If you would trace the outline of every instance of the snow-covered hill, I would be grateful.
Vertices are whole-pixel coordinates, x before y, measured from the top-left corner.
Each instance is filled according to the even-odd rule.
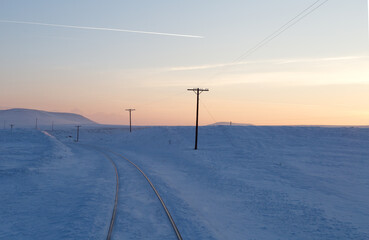
[[[230,125],[235,126],[252,126],[252,124],[237,123],[229,122],[218,122],[208,125],[211,126],[226,126]]]
[[[14,124],[15,126],[22,127],[35,126],[37,118],[37,122],[38,126],[50,126],[53,122],[55,126],[56,125],[65,125],[78,124],[91,125],[96,123],[85,117],[77,114],[71,113],[50,112],[38,110],[28,109],[14,108],[16,109],[0,110],[0,124],[3,125],[5,120],[6,127],[10,124]]]

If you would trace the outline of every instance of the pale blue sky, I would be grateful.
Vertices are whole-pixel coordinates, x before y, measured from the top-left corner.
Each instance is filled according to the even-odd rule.
[[[312,102],[320,106],[311,112],[313,123],[318,123],[320,119],[337,119],[340,109],[328,116],[322,109],[335,109],[329,99],[329,95],[337,97],[337,91],[345,91],[346,87],[321,90],[323,85],[362,85],[361,89],[369,89],[368,41],[367,0],[331,0],[280,36],[245,59],[245,63],[232,66],[220,67],[230,63],[314,2],[315,0],[204,1],[36,1],[1,0],[0,5],[0,20],[24,21],[45,23],[187,34],[205,36],[201,39],[116,32],[74,29],[0,22],[0,72],[1,86],[0,107],[24,107],[63,111],[78,111],[102,122],[118,123],[123,115],[120,108],[133,106],[143,110],[136,113],[142,124],[162,124],[190,124],[192,116],[188,118],[178,117],[178,111],[192,112],[193,96],[186,95],[186,87],[208,87],[212,89],[204,99],[213,117],[204,113],[203,123],[227,120],[225,116],[236,121],[260,124],[291,124],[297,119],[296,124],[309,122],[299,121],[307,117],[302,113],[296,113],[288,104],[306,106]],[[270,108],[282,110],[288,117],[273,120],[269,114]],[[320,94],[306,96],[301,99],[295,93],[304,93],[315,87]],[[356,107],[369,101],[348,99],[348,107]],[[344,120],[358,116],[342,111]],[[235,109],[246,108],[248,115]],[[363,106],[356,111],[363,112],[368,105]],[[369,119],[369,113],[365,113],[365,121]],[[236,107],[231,110],[227,108],[230,104]],[[158,113],[167,117],[158,117]],[[362,122],[353,120],[353,124]]]

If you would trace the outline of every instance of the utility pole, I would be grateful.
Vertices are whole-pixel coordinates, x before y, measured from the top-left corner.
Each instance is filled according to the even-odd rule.
[[[4,120],[3,130],[4,129],[6,128],[6,120]]]
[[[38,119],[36,117],[35,128],[36,129],[38,129]]]
[[[11,130],[11,134],[13,130],[13,126],[15,125],[11,124],[10,123]]]
[[[54,121],[52,121],[52,132],[54,129]]]
[[[77,133],[76,142],[80,141],[79,140],[79,128],[82,127],[78,125],[77,127],[76,125],[77,131]]]
[[[134,109],[126,109],[124,110],[129,111],[129,115],[130,129],[130,133],[132,131],[131,122],[131,112],[136,110]]]
[[[194,88],[192,89],[186,89],[189,91],[194,91],[197,96],[197,102],[196,119],[196,126],[195,143],[195,148],[193,149],[197,150],[198,134],[198,125],[199,109],[199,96],[202,92],[206,91],[210,91],[207,89]]]

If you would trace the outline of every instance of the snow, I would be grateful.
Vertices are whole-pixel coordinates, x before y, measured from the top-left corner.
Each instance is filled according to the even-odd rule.
[[[39,127],[46,126],[50,129],[53,122],[54,122],[54,125],[68,125],[85,124],[87,125],[96,124],[96,123],[78,114],[68,113],[50,112],[38,110],[29,109],[13,108],[15,109],[0,110],[0,123],[3,124],[5,120],[6,129],[7,127],[8,129],[10,124],[14,124],[16,128],[17,127],[28,127],[30,126],[35,127],[36,123],[36,117],[37,121]]]
[[[81,130],[79,143],[74,143],[75,128],[68,127],[48,133],[52,136],[33,130],[17,130],[11,135],[9,131],[1,130],[0,191],[6,194],[0,198],[0,239],[38,239],[42,238],[61,239],[69,238],[90,239],[100,239],[105,238],[110,220],[115,195],[115,174],[112,165],[101,152],[109,149],[123,155],[138,165],[149,177],[161,195],[178,227],[183,239],[369,239],[369,160],[369,129],[350,127],[268,127],[246,126],[213,126],[199,127],[199,150],[193,150],[194,127],[148,127],[134,128],[132,134],[126,127],[112,126],[84,126]],[[174,233],[159,202],[146,181],[135,168],[126,161],[108,153],[118,167],[120,184],[117,214],[112,239],[175,239]]]
[[[76,152],[62,144],[55,139],[47,136],[40,131],[23,129],[18,129],[12,132],[1,130],[0,159],[0,239],[102,239],[106,237],[105,232],[108,228],[111,215],[114,192],[110,187],[115,184],[114,171],[110,164],[90,154],[85,156],[84,151],[80,149]]]

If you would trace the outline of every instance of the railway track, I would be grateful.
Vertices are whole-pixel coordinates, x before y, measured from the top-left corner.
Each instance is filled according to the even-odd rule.
[[[148,177],[139,167],[139,166],[127,158],[120,154],[110,150],[95,146],[89,145],[84,145],[91,147],[100,152],[111,162],[115,169],[116,176],[117,182],[116,189],[116,193],[114,207],[107,237],[108,238],[105,239],[110,240],[115,220],[117,208],[118,201],[119,181],[119,177],[118,170],[117,166],[109,154],[109,153],[115,155],[115,156],[128,162],[138,170],[143,176],[149,184],[160,202],[166,214],[171,225],[178,240],[182,240],[182,237],[171,215],[162,198],[157,190],[151,181]]]
[[[114,206],[112,215],[111,219],[107,236],[106,240],[110,240],[111,238],[113,228],[115,220],[117,208],[118,201],[119,185],[119,175],[117,167],[115,163],[111,157],[107,154],[101,151],[109,160],[112,164],[115,170],[116,178],[116,192]]]
[[[157,190],[151,181],[145,173],[133,162],[121,154],[115,152],[104,148],[92,145],[86,144],[78,144],[91,148],[101,153],[110,161],[114,168],[116,177],[116,192],[115,197],[114,206],[108,232],[106,239],[109,240],[111,239],[113,229],[115,221],[118,204],[119,182],[119,175],[118,168],[111,156],[108,153],[115,155],[115,156],[128,162],[136,168],[143,176],[149,184],[160,202],[166,214],[171,225],[178,240],[182,240],[182,237],[171,215],[162,198]],[[55,137],[46,131],[43,131],[43,133],[51,137]]]

